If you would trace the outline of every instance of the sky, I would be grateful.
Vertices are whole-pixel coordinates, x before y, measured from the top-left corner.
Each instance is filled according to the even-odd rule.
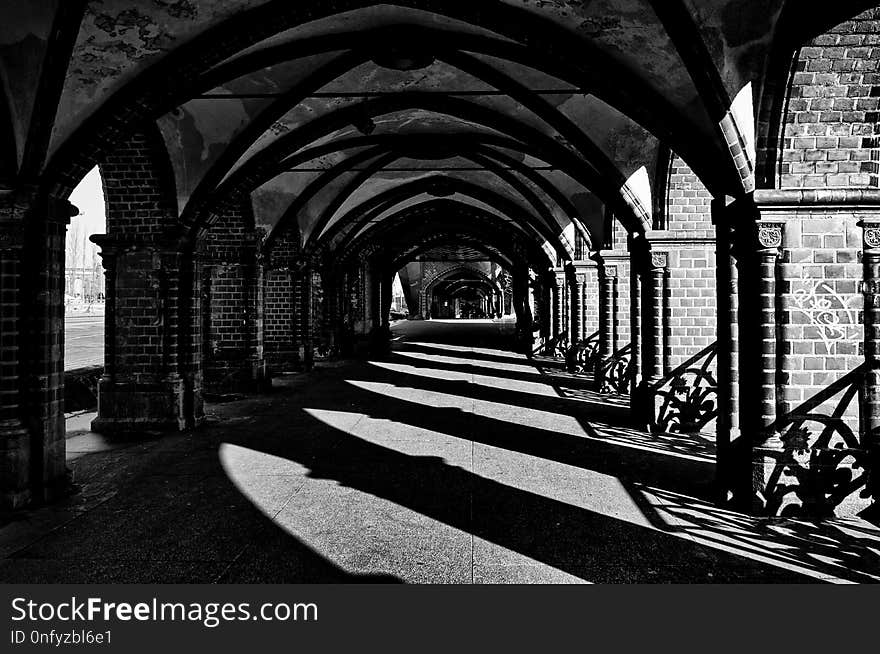
[[[105,206],[101,179],[98,168],[96,166],[88,173],[70,195],[69,201],[80,210],[80,215],[71,218],[71,222],[76,221],[80,222],[88,235],[105,233],[106,229]]]

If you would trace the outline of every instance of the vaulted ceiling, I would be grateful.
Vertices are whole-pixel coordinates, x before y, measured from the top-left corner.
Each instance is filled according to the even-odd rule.
[[[351,0],[45,0],[37,3],[4,3],[0,10],[0,73],[6,98],[0,116],[10,126],[0,137],[8,152],[0,176],[30,183],[94,163],[129,128],[149,121],[162,135],[173,167],[180,220],[194,230],[232,201],[250,201],[258,224],[271,239],[282,232],[295,235],[303,248],[349,246],[382,225],[443,197],[482,216],[496,216],[495,230],[520,234],[548,256],[570,254],[576,230],[594,246],[602,244],[605,211],[611,211],[632,234],[651,229],[658,161],[672,149],[686,160],[715,195],[739,195],[749,190],[742,163],[730,152],[731,128],[747,154],[754,149],[754,99],[760,99],[764,71],[785,11],[796,5],[806,11],[823,6],[812,0],[490,0],[478,2],[414,0],[380,3]],[[852,15],[869,3],[841,0],[825,15]],[[821,28],[797,18],[798,30]]]

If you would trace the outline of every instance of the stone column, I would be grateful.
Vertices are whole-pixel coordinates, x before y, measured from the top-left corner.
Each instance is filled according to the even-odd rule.
[[[864,387],[864,427],[863,446],[867,451],[869,466],[868,489],[876,505],[880,496],[880,217],[862,220],[860,224],[863,229],[863,261],[864,325],[865,335],[864,350],[865,364]]]
[[[608,384],[607,373],[614,357],[615,349],[614,331],[615,327],[616,311],[615,301],[618,270],[616,266],[604,265],[601,261],[598,268],[599,280],[599,300],[600,304],[599,321],[599,357],[596,364],[595,373],[596,384],[601,392],[611,392],[615,391]]]
[[[15,509],[26,505],[30,499],[30,439],[22,420],[22,404],[20,378],[21,364],[22,312],[21,275],[22,259],[24,248],[24,227],[21,208],[16,206],[13,191],[1,191],[0,196],[0,509]]]

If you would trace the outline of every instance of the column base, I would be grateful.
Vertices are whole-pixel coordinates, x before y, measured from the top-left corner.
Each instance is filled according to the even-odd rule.
[[[31,502],[32,496],[29,484],[30,466],[30,440],[28,432],[16,421],[9,421],[0,425],[0,510],[15,510],[23,507]]]
[[[198,426],[205,420],[203,415],[188,416],[186,410],[186,391],[184,379],[176,378],[154,383],[114,382],[108,379],[101,379],[98,388],[98,417],[92,421],[91,428],[94,432],[107,433],[161,431],[181,431]],[[200,405],[201,401],[195,401],[193,405]]]

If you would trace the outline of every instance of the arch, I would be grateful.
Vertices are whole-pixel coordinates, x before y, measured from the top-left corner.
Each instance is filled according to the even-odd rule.
[[[388,200],[396,200],[395,204],[417,196],[423,193],[441,193],[458,192],[498,209],[513,220],[520,220],[522,224],[531,228],[534,236],[550,244],[561,258],[569,258],[569,253],[548,226],[521,207],[495,193],[470,182],[438,175],[434,175],[401,184],[376,195],[353,208],[346,216],[346,220],[339,219],[338,224],[352,227],[353,233],[364,224],[364,218],[370,215],[370,210]],[[313,248],[317,247],[319,240]]]
[[[273,164],[310,143],[365,116],[374,117],[406,109],[421,109],[462,119],[514,137],[521,142],[530,144],[529,153],[561,167],[575,180],[593,191],[614,210],[629,232],[640,233],[650,229],[650,219],[636,208],[641,205],[630,198],[626,185],[615,189],[595,167],[552,138],[514,119],[471,102],[451,97],[440,98],[433,94],[422,92],[402,92],[390,96],[370,99],[356,105],[341,108],[323,115],[279,138],[230,174],[202,205],[208,205],[259,186],[272,176]],[[185,211],[187,223],[197,224],[197,217],[207,207],[194,205],[190,200]]]
[[[121,233],[158,236],[177,226],[177,196],[174,177],[165,143],[154,124],[148,123],[135,131],[111,153],[106,154],[98,165],[102,179],[106,203],[108,233]]]
[[[493,280],[483,272],[467,264],[461,264],[456,266],[449,268],[435,274],[426,281],[423,281],[423,292],[427,297],[431,290],[437,283],[454,274],[460,272],[467,272],[482,280],[497,292],[501,292],[500,286]]]
[[[769,58],[759,104],[757,164],[756,175],[758,188],[767,189],[782,188],[783,152],[785,148],[785,128],[791,109],[792,91],[796,83],[802,50],[809,42],[845,22],[863,15],[868,10],[876,7],[876,2],[862,0],[830,6],[811,0],[806,0],[796,6],[787,3],[781,12],[777,28],[777,32]]]
[[[151,117],[190,94],[200,76],[229,58],[229,52],[240,52],[264,39],[300,24],[367,7],[373,4],[350,0],[328,6],[318,1],[291,4],[278,0],[245,11],[210,28],[138,76],[107,100],[104,105],[73,132],[53,158],[51,166],[53,171],[69,168],[62,162],[90,156],[94,146],[103,147],[95,136],[100,132],[111,143],[116,135],[123,134],[132,116],[131,107],[138,107],[139,116]],[[598,47],[556,25],[549,19],[528,10],[500,2],[472,7],[465,3],[437,3],[412,0],[391,3],[397,6],[425,11],[478,26],[486,25],[485,12],[492,11],[494,32],[528,50],[531,63],[541,56],[577,74],[580,86],[600,90],[609,96],[611,106],[619,107],[628,116],[635,116],[637,103],[619,90],[621,78],[639,92],[631,95],[638,98],[653,97],[651,111],[643,110],[639,122],[650,125],[656,133],[669,136],[662,126],[676,124],[676,111],[646,83],[637,79],[625,68],[617,64]],[[700,151],[685,124],[672,131],[681,152],[692,151],[696,162]],[[573,51],[579,53],[590,66],[577,67],[571,64]],[[616,72],[609,78],[590,72],[591,68]],[[706,156],[706,179],[712,178],[711,156]],[[651,112],[669,119],[650,120]]]
[[[479,155],[486,167],[497,172],[507,166],[533,184],[559,206],[584,239],[590,244],[595,240],[583,222],[572,202],[550,181],[525,164],[508,155],[488,146],[494,145],[526,153],[526,147],[510,138],[476,134],[471,136],[457,135],[453,136],[423,135],[416,137],[397,135],[387,135],[352,137],[338,141],[339,147],[335,147],[334,142],[313,147],[286,160],[275,172],[283,168],[287,169],[323,155],[348,149],[376,145],[374,149],[356,154],[329,169],[309,185],[286,210],[274,228],[272,233],[283,233],[289,223],[296,220],[299,210],[327,184],[352,168],[378,155],[380,145],[383,152],[405,149],[410,151],[422,148],[436,149],[439,143],[447,151],[466,158],[471,154]],[[518,183],[516,188],[523,188],[522,184]],[[268,240],[274,238],[270,233]]]

